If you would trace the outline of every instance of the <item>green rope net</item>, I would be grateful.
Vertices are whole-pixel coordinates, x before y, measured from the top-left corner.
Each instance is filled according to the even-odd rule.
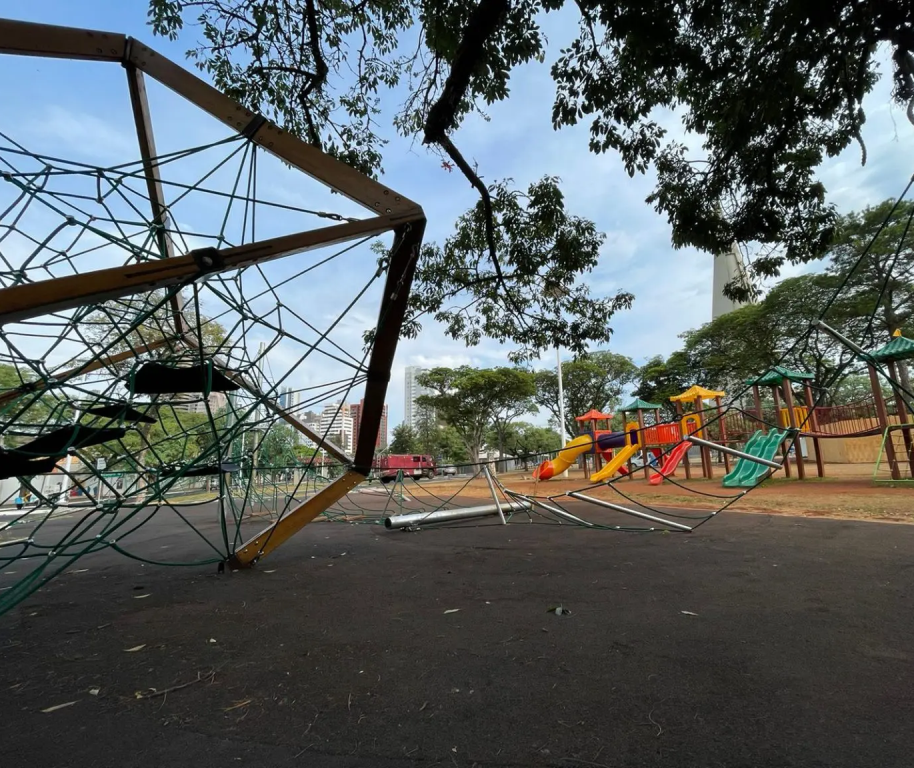
[[[268,263],[200,276],[176,287],[86,305],[0,326],[0,573],[0,612],[7,610],[85,554],[107,551],[149,562],[182,566],[224,562],[245,541],[344,472],[343,464],[318,446],[329,440],[351,456],[353,427],[345,406],[363,395],[369,352],[362,337],[376,322],[385,269],[364,239],[336,249],[322,248]],[[349,217],[304,206],[300,177],[245,138],[237,135],[154,157],[168,213],[157,218],[142,160],[96,165],[33,151],[7,133],[0,133],[0,290],[113,267],[146,264],[210,247],[221,249],[319,227]],[[154,529],[187,542],[175,556],[139,532]],[[346,503],[328,513],[332,519],[366,518]],[[308,427],[311,436],[289,424],[289,418]]]

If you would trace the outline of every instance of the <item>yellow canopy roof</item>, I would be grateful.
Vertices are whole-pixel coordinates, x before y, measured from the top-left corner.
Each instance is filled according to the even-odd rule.
[[[693,401],[698,398],[705,399],[712,399],[718,397],[725,397],[726,393],[722,391],[715,391],[709,390],[697,385],[695,385],[684,392],[678,395],[670,397],[670,402],[685,401]]]

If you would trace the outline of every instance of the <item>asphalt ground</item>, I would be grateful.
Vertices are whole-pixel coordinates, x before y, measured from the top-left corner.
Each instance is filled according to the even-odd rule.
[[[28,768],[47,766],[141,768],[230,765],[411,768],[426,766],[655,766],[888,767],[914,764],[914,526],[731,513],[722,515],[692,534],[622,534],[555,525],[482,523],[408,533],[367,525],[314,523],[251,571],[218,574],[215,566],[161,569],[107,551],[84,558],[0,620],[0,764]],[[158,515],[128,538],[133,552],[189,560],[205,555],[202,544],[173,517]],[[0,574],[0,589],[21,574]],[[569,616],[546,612],[561,604]]]

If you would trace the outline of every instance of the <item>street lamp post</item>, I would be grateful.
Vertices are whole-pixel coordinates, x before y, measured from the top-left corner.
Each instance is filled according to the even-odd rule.
[[[564,446],[567,440],[565,425],[565,411],[564,404],[563,381],[562,366],[559,347],[556,347],[557,363],[558,398],[561,445]],[[568,470],[566,469],[562,474],[562,478],[568,478]]]

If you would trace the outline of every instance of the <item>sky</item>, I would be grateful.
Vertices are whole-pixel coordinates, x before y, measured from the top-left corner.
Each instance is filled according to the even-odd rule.
[[[524,67],[511,78],[511,99],[488,109],[489,121],[471,116],[453,138],[464,156],[477,164],[486,182],[512,177],[521,188],[546,174],[560,176],[569,211],[592,219],[606,236],[599,267],[586,277],[595,295],[611,295],[622,289],[635,294],[634,306],[610,319],[614,334],[609,348],[642,363],[656,354],[667,355],[679,346],[679,334],[710,320],[712,256],[691,249],[673,250],[668,223],[644,201],[655,183],[652,174],[629,178],[615,154],[595,156],[587,150],[587,125],[555,132],[550,121],[552,87],[548,67],[564,43],[574,38],[577,28],[569,14],[552,14],[543,22],[551,53],[544,64]],[[34,148],[101,164],[103,155],[135,159],[135,141],[122,70],[115,65],[93,65],[0,56],[1,129]],[[900,108],[890,105],[888,78],[883,78],[865,104],[868,163],[861,168],[859,146],[853,145],[820,169],[830,200],[844,213],[899,194],[913,169],[908,150],[914,129]],[[443,242],[457,216],[476,202],[476,194],[459,174],[443,171],[439,157],[392,133],[384,158],[384,184],[420,203],[428,216],[427,240]],[[146,23],[146,0],[45,0],[29,4],[0,0],[0,15],[32,21],[108,30],[132,35],[183,65],[185,51],[194,44],[192,27],[176,43],[154,37]],[[489,340],[469,349],[445,336],[435,322],[426,322],[419,338],[400,341],[388,394],[391,428],[402,420],[404,367],[467,364],[484,367],[506,364],[509,349]],[[327,324],[369,275],[374,257],[365,249],[348,256],[327,276],[308,278],[309,298],[291,286],[280,298],[295,311]],[[211,120],[192,114],[172,96],[149,89],[159,154],[216,138]],[[358,207],[326,194],[277,166],[269,192],[276,201],[357,216]],[[335,330],[334,340],[355,350],[361,330],[373,324],[378,285]],[[271,370],[286,370],[297,360],[302,345],[282,344],[269,355]],[[280,234],[302,228],[304,217],[278,215],[264,223],[263,235]],[[299,389],[331,374],[300,364],[284,383]],[[207,214],[194,209],[185,216],[209,223],[188,229],[213,232],[218,216],[215,209]],[[272,263],[270,281],[297,273],[291,256],[288,264]],[[675,114],[660,116],[673,138],[683,135]],[[555,354],[546,353],[540,367],[555,366]],[[804,268],[789,267],[784,276],[799,274]]]

